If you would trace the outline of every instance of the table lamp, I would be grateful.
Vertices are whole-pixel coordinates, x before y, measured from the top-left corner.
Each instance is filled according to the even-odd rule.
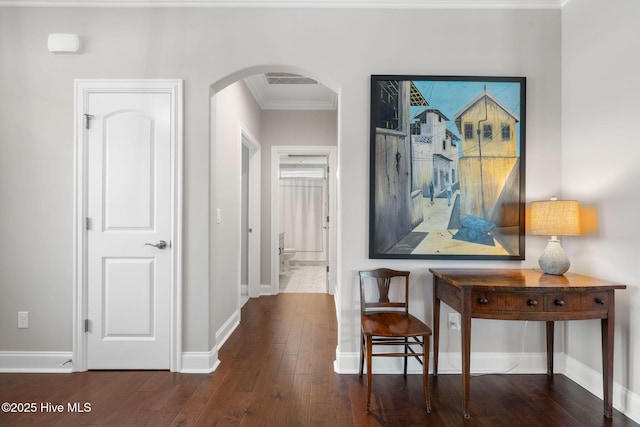
[[[544,273],[552,275],[562,275],[570,268],[570,261],[562,248],[557,236],[576,236],[580,234],[579,211],[579,205],[578,201],[572,200],[558,200],[553,196],[551,200],[532,202],[530,210],[531,218],[531,234],[536,235],[546,235],[551,236],[545,249],[539,260],[539,264]]]

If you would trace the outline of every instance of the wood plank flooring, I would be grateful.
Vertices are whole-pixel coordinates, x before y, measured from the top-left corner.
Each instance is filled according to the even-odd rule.
[[[433,408],[431,415],[424,412],[421,376],[373,375],[372,413],[366,416],[366,379],[353,375],[336,375],[333,370],[337,332],[333,297],[325,294],[281,294],[277,296],[252,299],[243,307],[241,324],[219,352],[220,366],[213,374],[180,374],[163,371],[96,371],[68,374],[0,374],[0,402],[36,403],[38,409],[33,413],[14,414],[0,412],[0,426],[219,426],[260,426],[271,427],[308,426],[573,426],[639,426],[616,411],[613,420],[604,419],[602,401],[562,375],[484,375],[471,379],[471,420],[463,420],[461,413],[461,380],[459,375],[439,375],[430,379]],[[68,411],[68,404],[90,404],[90,411],[75,413]],[[46,412],[40,407],[48,403],[64,407],[61,413]]]

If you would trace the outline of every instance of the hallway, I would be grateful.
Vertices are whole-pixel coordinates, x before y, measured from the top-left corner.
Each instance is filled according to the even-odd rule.
[[[308,265],[292,264],[288,271],[284,274],[280,274],[280,293],[326,293],[326,281],[327,279],[326,266],[322,265]]]

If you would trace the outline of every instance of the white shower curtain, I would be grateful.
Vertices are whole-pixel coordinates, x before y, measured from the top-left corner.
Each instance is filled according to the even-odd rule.
[[[280,231],[285,233],[284,247],[296,249],[296,255],[294,259],[308,261],[326,261],[326,251],[324,223],[326,208],[326,179],[310,178],[282,178],[280,182]]]

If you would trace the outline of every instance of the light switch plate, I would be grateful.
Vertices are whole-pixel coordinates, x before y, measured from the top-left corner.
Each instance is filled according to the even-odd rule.
[[[25,329],[29,327],[29,320],[28,315],[29,313],[25,311],[20,311],[22,312],[18,312],[18,328],[21,329]]]

